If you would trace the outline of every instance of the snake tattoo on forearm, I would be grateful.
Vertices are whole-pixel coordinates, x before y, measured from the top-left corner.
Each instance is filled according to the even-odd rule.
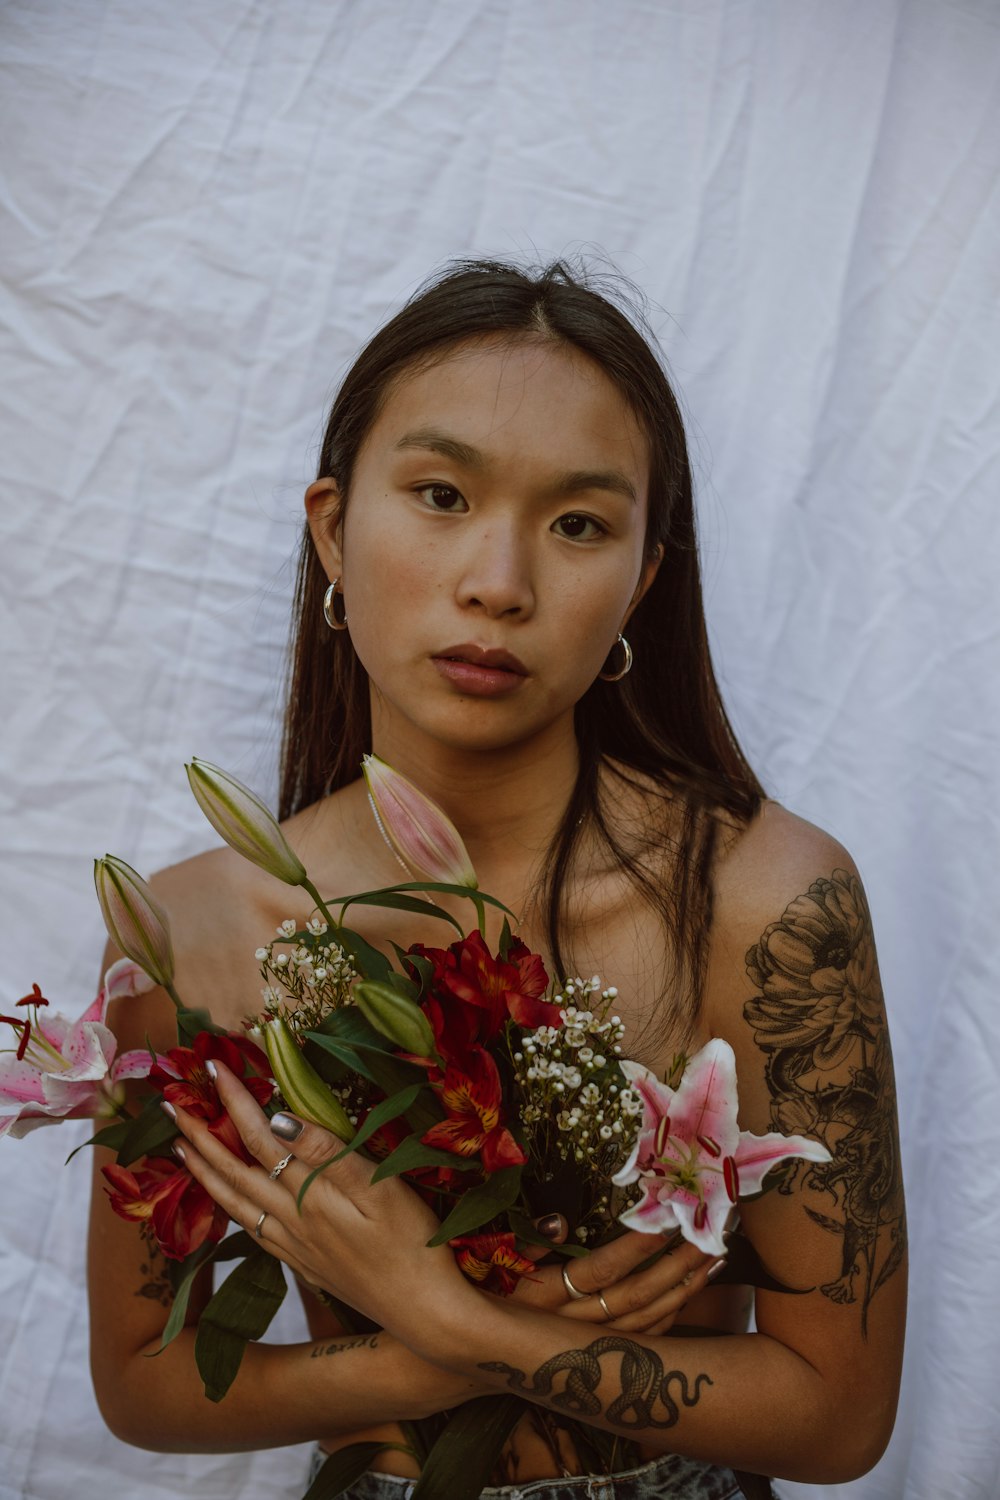
[[[602,1401],[596,1393],[605,1373],[600,1362],[607,1356],[620,1356],[620,1393],[608,1404],[603,1416],[610,1425],[630,1430],[674,1427],[680,1416],[678,1401],[687,1408],[697,1404],[703,1384],[714,1384],[706,1372],[691,1378],[682,1370],[664,1371],[663,1363],[655,1352],[624,1337],[608,1335],[595,1340],[585,1348],[569,1349],[548,1359],[534,1373],[527,1387],[525,1373],[499,1360],[480,1364],[479,1369],[506,1376],[508,1387],[516,1393],[589,1421],[602,1416]],[[566,1374],[563,1390],[553,1393],[555,1378]],[[671,1386],[676,1385],[677,1401],[671,1394]]]

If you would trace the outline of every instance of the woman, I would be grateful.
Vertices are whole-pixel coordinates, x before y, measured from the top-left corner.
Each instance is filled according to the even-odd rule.
[[[648,1463],[614,1493],[722,1498],[740,1493],[733,1469],[824,1484],[860,1475],[878,1459],[892,1430],[905,1307],[905,1239],[890,1052],[867,905],[852,859],[833,839],[766,799],[732,736],[711,670],[701,600],[688,459],[677,405],[651,348],[621,311],[556,265],[536,278],[507,265],[468,263],[445,274],[414,298],[364,349],[334,403],[308,510],[297,597],[298,623],[283,756],[282,827],[322,892],[386,885],[396,876],[391,855],[376,837],[357,768],[369,748],[417,782],[458,824],[483,887],[522,915],[520,933],[556,973],[598,973],[617,986],[629,1053],[663,1076],[673,1056],[719,1035],[736,1051],[743,1129],[810,1133],[831,1150],[829,1166],[802,1164],[782,1189],[743,1206],[743,1227],[770,1273],[798,1293],[759,1291],[754,1334],[740,1292],[710,1285],[711,1262],[685,1245],[640,1272],[652,1238],[631,1234],[575,1263],[569,1285],[549,1266],[508,1301],[484,1295],[461,1276],[448,1249],[427,1250],[431,1211],[401,1180],[369,1185],[370,1167],[355,1155],[318,1177],[299,1216],[294,1195],[312,1165],[333,1153],[332,1137],[288,1116],[268,1121],[222,1066],[218,1087],[260,1168],[244,1168],[179,1109],[183,1160],[236,1221],[252,1230],[306,1282],[361,1310],[385,1331],[364,1341],[342,1335],[308,1297],[312,1344],[250,1347],[232,1390],[217,1407],[205,1399],[193,1362],[193,1324],[208,1292],[193,1297],[186,1332],[153,1361],[170,1298],[155,1254],[94,1195],[90,1256],[94,1379],[105,1419],[123,1439],[153,1448],[221,1451],[318,1439],[327,1450],[366,1438],[399,1442],[398,1421],[452,1408],[476,1395],[516,1390],[528,1404],[501,1464],[514,1487],[541,1497],[588,1494],[579,1458],[548,1416],[573,1409],[567,1382],[583,1370],[600,1410],[587,1421],[639,1441]],[[253,952],[283,918],[308,919],[308,904],[223,848],[163,872],[154,882],[180,940],[177,986],[232,1027],[252,1008],[259,984]],[[172,1043],[172,1007],[155,991],[117,1016],[121,1044]],[[399,1497],[417,1470],[407,1454],[388,1448],[351,1494]],[[370,908],[362,932],[373,943],[439,942],[431,923]],[[685,1321],[718,1331],[712,1339],[675,1337]]]

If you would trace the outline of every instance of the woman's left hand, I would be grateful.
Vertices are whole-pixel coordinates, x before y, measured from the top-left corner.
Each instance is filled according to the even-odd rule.
[[[447,1245],[428,1249],[427,1242],[439,1226],[433,1212],[407,1184],[395,1177],[371,1184],[374,1163],[360,1152],[351,1153],[312,1180],[299,1211],[295,1199],[310,1171],[343,1150],[344,1143],[320,1127],[288,1115],[279,1118],[302,1127],[294,1140],[282,1140],[250,1094],[222,1063],[216,1063],[218,1092],[246,1147],[259,1165],[246,1165],[214,1137],[203,1121],[178,1107],[174,1118],[184,1138],[174,1148],[186,1167],[237,1224],[247,1230],[303,1280],[319,1286],[405,1340],[408,1328],[432,1315],[445,1299],[452,1305],[464,1288],[476,1295],[459,1270]]]

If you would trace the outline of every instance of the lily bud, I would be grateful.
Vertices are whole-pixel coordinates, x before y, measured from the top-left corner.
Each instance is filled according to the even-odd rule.
[[[478,882],[467,851],[459,833],[442,809],[409,780],[375,756],[365,755],[362,764],[372,810],[381,831],[395,853],[415,878],[476,889]]]
[[[291,1029],[282,1017],[272,1017],[263,1023],[263,1040],[274,1078],[290,1109],[296,1114],[330,1131],[343,1141],[351,1141],[355,1131],[345,1111],[328,1086],[307,1061]]]
[[[107,855],[94,861],[95,885],[107,931],[113,943],[157,984],[169,989],[173,982],[174,962],[166,914],[143,879],[128,864],[114,856]]]
[[[373,1027],[405,1052],[421,1058],[429,1058],[437,1054],[434,1034],[426,1016],[417,1004],[390,985],[374,981],[364,981],[355,986],[353,994],[359,1008]]]
[[[291,885],[302,885],[307,877],[306,870],[287,842],[273,814],[257,796],[236,779],[218,767],[194,757],[185,767],[191,789],[201,809],[214,828],[233,849],[280,880]]]

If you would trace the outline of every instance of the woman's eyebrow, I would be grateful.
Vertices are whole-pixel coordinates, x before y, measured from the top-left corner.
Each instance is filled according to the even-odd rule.
[[[395,445],[397,450],[412,448],[424,449],[438,453],[472,469],[485,470],[489,465],[488,459],[480,450],[433,427],[424,427],[404,434]],[[616,469],[570,471],[559,476],[550,487],[552,494],[570,495],[590,490],[601,489],[620,494],[634,502],[638,499],[633,482],[621,471]]]

